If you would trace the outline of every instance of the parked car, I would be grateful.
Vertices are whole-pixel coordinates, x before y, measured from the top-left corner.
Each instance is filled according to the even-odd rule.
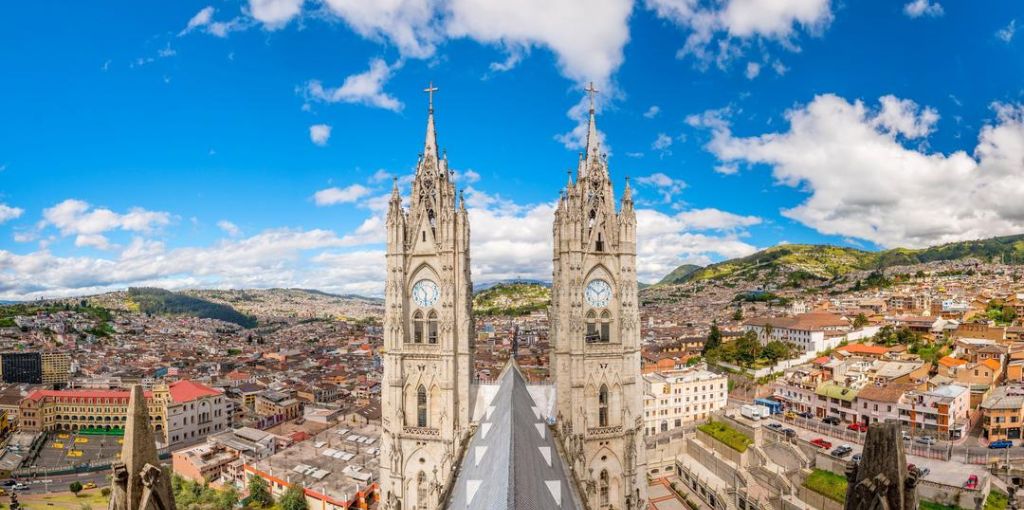
[[[904,431],[901,431],[901,435],[903,440],[905,441],[909,441],[911,438],[911,436]]]
[[[797,415],[795,412],[791,411],[787,411],[784,413],[784,417],[787,419],[794,419]]]
[[[1001,449],[1010,448],[1013,446],[1013,442],[1010,440],[1003,439],[1005,440],[999,440],[993,441],[989,443],[988,448],[993,449]]]
[[[841,420],[837,417],[833,416],[830,416],[823,419],[822,422],[829,425],[839,425]]]
[[[787,428],[782,430],[782,434],[783,432],[787,438],[791,438],[796,436],[796,431],[791,428]]]
[[[806,419],[811,419],[815,417],[812,413],[808,412],[804,411],[806,412],[797,413],[798,415],[799,416]]]
[[[822,438],[817,438],[809,442],[810,444],[823,449],[831,449],[832,443]]]
[[[853,457],[851,457],[851,461],[855,463],[859,463],[862,459],[862,454],[858,454],[860,453],[853,455]]]
[[[834,456],[840,458],[850,454],[853,448],[848,445],[841,445],[833,450],[831,453]]]
[[[10,479],[6,480],[2,481],[4,482],[0,482],[0,486],[6,487],[10,487],[16,484],[17,482],[13,479]]]
[[[921,444],[929,445],[933,445],[936,441],[933,437],[929,436],[920,436],[916,438],[915,437],[915,441]]]
[[[976,489],[978,485],[979,481],[977,475],[971,474],[968,479],[964,486],[965,488],[970,489]]]
[[[83,485],[83,489],[93,489],[97,487],[95,483],[93,482],[88,482],[84,484]]]
[[[28,490],[29,486],[23,483],[17,483],[11,487],[13,488],[12,489],[16,491]]]
[[[767,423],[766,427],[777,431],[781,429],[782,425],[778,423],[773,422],[768,424]]]
[[[865,424],[859,422],[855,422],[855,423],[850,424],[847,428],[854,431],[861,432],[866,432],[868,428]]]

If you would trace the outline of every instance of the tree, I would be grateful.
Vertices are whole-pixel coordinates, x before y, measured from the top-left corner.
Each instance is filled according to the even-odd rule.
[[[856,329],[861,329],[869,323],[868,319],[863,313],[859,313],[855,318],[853,322],[853,327]]]
[[[301,484],[295,483],[290,486],[281,497],[278,504],[281,510],[308,510],[308,506],[305,495],[305,489]]]
[[[791,347],[784,342],[776,340],[767,343],[762,351],[761,356],[768,360],[773,365],[777,364],[781,360],[789,358],[791,354]]]
[[[722,334],[718,326],[716,321],[713,321],[711,328],[705,343],[702,349],[702,354],[707,354],[711,350],[716,349],[721,346],[722,340]]]
[[[240,498],[237,490],[232,485],[228,485],[227,489],[221,491],[217,494],[216,503],[217,510],[232,510],[238,503]]]
[[[249,494],[248,498],[250,502],[261,507],[268,507],[273,504],[273,498],[266,482],[261,476],[252,476],[249,480],[247,487]]]
[[[748,367],[754,363],[761,354],[761,346],[755,334],[751,331],[745,334],[735,341],[735,356],[737,361],[743,366]]]
[[[70,492],[71,492],[77,497],[78,493],[82,491],[83,487],[82,483],[78,481],[75,481],[70,483],[69,488]]]
[[[731,319],[735,321],[739,321],[743,320],[743,312],[742,307],[737,307]]]

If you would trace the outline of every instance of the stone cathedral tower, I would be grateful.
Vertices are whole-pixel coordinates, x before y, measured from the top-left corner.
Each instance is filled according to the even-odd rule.
[[[591,104],[586,152],[580,156],[575,183],[571,176],[556,209],[553,229],[554,241],[551,318],[552,366],[557,395],[557,421],[565,451],[588,507],[595,509],[643,509],[647,500],[640,359],[640,341],[636,263],[636,220],[628,179],[618,212],[605,156],[601,154],[596,128],[593,95],[596,90],[590,86]]]
[[[470,375],[473,370],[471,349],[474,331],[471,312],[472,288],[470,273],[470,232],[467,212],[456,192],[446,156],[439,155],[434,124],[432,96],[436,89],[431,86],[425,145],[417,166],[407,211],[395,183],[386,220],[387,234],[382,401],[381,494],[384,508],[391,510],[436,509],[452,481],[451,475],[469,430]]]

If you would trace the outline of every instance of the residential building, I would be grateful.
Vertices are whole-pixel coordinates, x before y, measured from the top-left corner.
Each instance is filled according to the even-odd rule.
[[[302,407],[299,401],[285,393],[276,391],[265,391],[256,397],[254,407],[256,414],[263,416],[278,416],[285,420],[290,420],[300,416]]]
[[[968,414],[970,407],[970,392],[968,387],[962,385],[955,384],[942,386],[926,391],[911,391],[906,393],[898,405],[901,423],[908,428],[923,433],[933,433],[943,439],[958,439],[966,434],[969,423]]]
[[[1006,387],[996,388],[979,406],[982,414],[981,423],[984,437],[991,441],[1006,439],[1016,440],[1022,438],[1022,427],[1024,427],[1024,389],[1017,387]]]
[[[726,376],[713,373],[702,367],[692,367],[687,369],[644,374],[644,399],[645,433],[651,435],[671,430],[692,422],[706,420],[713,412],[723,409],[726,405],[728,390],[728,381]]]

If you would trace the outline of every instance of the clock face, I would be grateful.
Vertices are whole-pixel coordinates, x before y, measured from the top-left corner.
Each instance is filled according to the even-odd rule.
[[[599,279],[595,279],[588,284],[585,291],[585,297],[586,301],[590,306],[597,307],[606,307],[610,302],[612,291],[611,285],[606,281]]]
[[[422,307],[428,307],[433,306],[439,298],[440,290],[436,283],[428,279],[423,279],[415,283],[412,289],[412,296],[416,304]]]

